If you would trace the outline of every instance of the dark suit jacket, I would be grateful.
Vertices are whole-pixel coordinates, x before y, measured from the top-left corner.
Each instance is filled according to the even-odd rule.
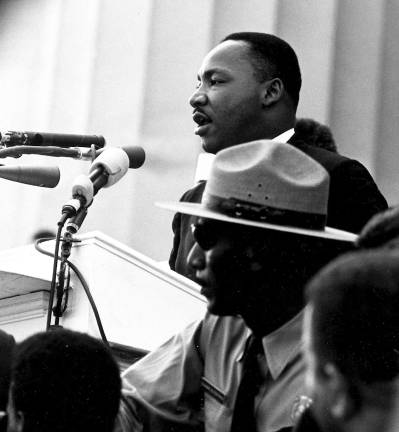
[[[316,147],[308,144],[303,140],[294,135],[288,142],[298,148],[321,164],[328,172],[330,176],[330,186],[328,206],[327,225],[331,227],[357,233],[361,230],[367,221],[375,214],[387,208],[387,203],[366,168],[356,160],[350,159],[331,151]],[[196,218],[188,215],[176,214],[173,219],[172,226],[174,237],[173,247],[169,261],[171,269],[192,279],[191,269],[187,266],[186,260],[189,252],[194,243],[190,226]],[[206,182],[202,181],[183,195],[181,201],[200,203]]]

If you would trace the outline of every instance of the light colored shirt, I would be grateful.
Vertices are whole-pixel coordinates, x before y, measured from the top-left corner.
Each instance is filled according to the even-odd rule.
[[[152,431],[167,431],[172,423],[178,430],[203,430],[203,424],[206,432],[229,432],[238,388],[241,379],[243,358],[247,339],[250,335],[250,331],[240,317],[219,317],[207,314],[203,320],[191,325],[157,349],[129,368],[123,375],[123,383],[125,403],[120,415],[122,430],[129,431],[147,430]],[[301,313],[262,340],[264,353],[259,359],[264,380],[255,401],[255,411],[259,432],[273,432],[293,425],[296,405],[304,393],[304,365],[300,354],[302,317]]]
[[[215,154],[207,153],[200,153],[198,156],[196,170],[194,178],[194,184],[196,184],[202,180],[207,180],[209,176],[211,166],[215,156]],[[273,141],[279,141],[277,142],[287,143],[288,141],[295,133],[294,128],[292,128],[273,138]]]

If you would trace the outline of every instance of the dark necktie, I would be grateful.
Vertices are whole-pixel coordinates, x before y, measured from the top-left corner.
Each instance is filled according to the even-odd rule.
[[[243,369],[242,378],[238,390],[232,419],[231,432],[256,432],[256,420],[254,412],[254,403],[256,394],[258,393],[261,382],[261,375],[257,357],[259,353],[263,352],[262,339],[252,335],[250,336],[243,360]]]

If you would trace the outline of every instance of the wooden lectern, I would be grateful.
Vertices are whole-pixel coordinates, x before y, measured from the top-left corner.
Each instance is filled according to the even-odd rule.
[[[85,278],[98,309],[107,338],[123,357],[131,347],[131,355],[143,353],[156,347],[191,322],[202,318],[206,309],[206,302],[200,294],[198,285],[104,234],[96,231],[75,237],[81,240],[72,247],[70,261],[76,265]],[[0,327],[20,340],[35,332],[45,330],[49,294],[52,272],[53,259],[36,251],[33,244],[0,252]],[[85,332],[100,338],[95,318],[80,282],[71,270],[71,289],[69,293],[68,306],[59,323],[64,327]],[[54,240],[40,244],[50,252],[54,252]],[[126,362],[131,360],[127,354]]]

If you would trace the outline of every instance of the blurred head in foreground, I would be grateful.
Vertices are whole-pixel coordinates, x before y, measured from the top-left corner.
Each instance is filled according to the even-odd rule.
[[[388,250],[376,250],[347,254],[332,262],[314,277],[308,285],[306,291],[308,304],[305,315],[304,334],[305,355],[307,360],[307,382],[313,401],[311,412],[323,431],[361,431],[381,430],[390,416],[396,391],[396,383],[399,371],[399,253]]]
[[[119,405],[121,385],[118,367],[109,350],[102,342],[86,334],[63,329],[58,329],[50,332],[34,334],[17,346],[11,381],[10,397],[7,411],[8,412],[8,432],[56,432],[86,432],[90,430],[98,432],[112,432]]]

